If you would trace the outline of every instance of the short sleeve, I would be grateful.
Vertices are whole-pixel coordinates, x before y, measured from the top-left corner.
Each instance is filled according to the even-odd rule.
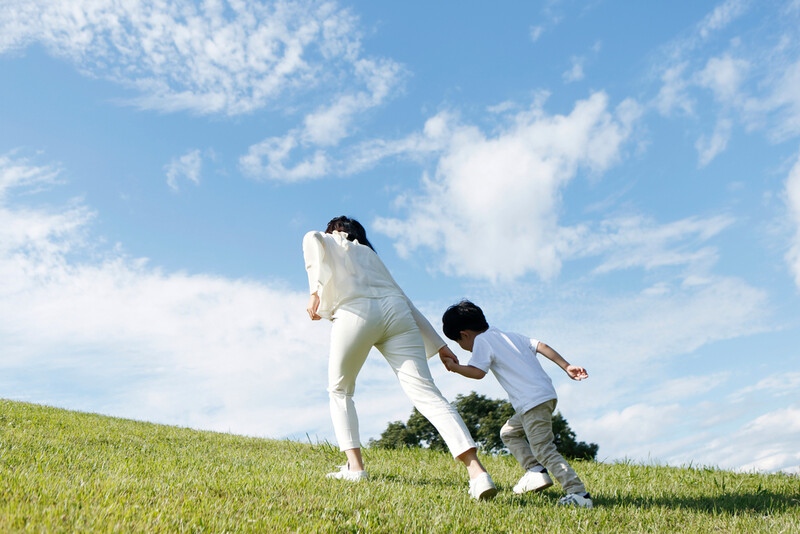
[[[303,239],[303,251],[309,284],[309,293],[319,292],[331,278],[332,274],[331,269],[325,260],[325,246],[323,238],[320,232],[311,231],[307,233]]]
[[[538,353],[537,347],[538,349],[539,340],[533,338],[529,338],[529,346],[534,355]]]
[[[493,362],[494,355],[488,342],[479,335],[474,340],[472,355],[468,363],[468,365],[478,368],[485,372],[488,372]]]

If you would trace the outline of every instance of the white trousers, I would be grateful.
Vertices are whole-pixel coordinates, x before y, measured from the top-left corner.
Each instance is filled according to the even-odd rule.
[[[434,383],[428,366],[422,337],[405,299],[401,297],[387,297],[378,299],[360,298],[346,302],[337,309],[333,317],[329,363],[329,388],[331,413],[336,437],[341,451],[360,447],[358,420],[353,398],[356,378],[373,345],[381,352],[395,373],[404,392],[419,412],[431,422],[441,435],[454,458],[476,446],[458,412],[443,396]]]

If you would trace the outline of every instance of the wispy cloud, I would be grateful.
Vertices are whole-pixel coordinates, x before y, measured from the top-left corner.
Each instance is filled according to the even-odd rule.
[[[337,170],[328,151],[357,130],[357,118],[366,111],[384,103],[393,94],[405,76],[404,68],[390,59],[370,57],[363,54],[357,16],[333,2],[318,3],[312,0],[278,0],[267,2],[243,2],[239,0],[212,0],[198,4],[187,0],[120,3],[112,0],[53,2],[36,0],[6,5],[0,20],[0,53],[41,43],[50,54],[70,61],[85,74],[112,80],[140,93],[127,102],[143,108],[168,112],[189,111],[194,113],[236,115],[265,109],[302,114],[298,124],[281,135],[271,136],[251,146],[238,162],[243,173],[255,179],[294,181],[317,178]],[[188,155],[167,167],[168,183],[176,191],[179,175],[193,181],[199,176],[199,155]]]
[[[338,97],[331,105],[323,106],[305,116],[302,126],[294,128],[284,135],[270,137],[250,146],[246,154],[240,157],[239,164],[244,174],[252,178],[294,182],[318,178],[331,174],[349,173],[328,150],[353,133],[352,123],[357,115],[383,103],[402,76],[403,70],[396,64],[388,61],[378,62],[360,60],[357,72],[368,90]]]
[[[665,68],[660,77],[662,85],[654,101],[655,106],[662,115],[669,116],[677,109],[681,111],[685,114],[689,114],[693,113],[694,101],[687,91],[691,83],[685,79],[685,72],[688,64],[684,62]]]
[[[53,55],[70,61],[85,74],[109,79],[137,90],[141,95],[131,101],[142,108],[170,111],[188,110],[199,113],[241,114],[277,104],[280,98],[290,99],[324,83],[335,91],[350,92],[354,88],[339,83],[341,79],[370,78],[369,70],[385,68],[388,59],[379,62],[362,58],[356,16],[332,2],[295,1],[251,2],[216,0],[199,3],[184,0],[172,1],[117,2],[112,0],[74,0],[59,2],[32,0],[4,5],[0,25],[0,53],[40,43]]]
[[[785,191],[788,212],[791,220],[794,226],[794,235],[790,243],[790,248],[786,255],[786,260],[793,275],[794,275],[795,283],[800,289],[800,157],[793,166],[790,171],[786,180]]]
[[[637,268],[652,270],[660,267],[693,266],[701,270],[715,262],[715,251],[704,244],[734,223],[734,218],[723,215],[704,218],[693,217],[662,224],[642,216],[613,217],[593,224],[584,224],[561,229],[559,237],[563,240],[560,247],[563,257],[570,259],[593,257],[600,257],[601,263],[594,269],[594,273],[607,273],[618,270]]]
[[[584,69],[585,58],[574,56],[571,59],[571,68],[564,72],[562,76],[565,83],[570,83],[582,80],[585,76]]]
[[[197,185],[199,184],[202,170],[202,158],[200,149],[194,149],[179,157],[172,159],[165,167],[167,179],[167,183],[172,190],[177,192],[179,189],[179,180],[185,179]]]
[[[740,0],[727,0],[716,7],[687,35],[665,46],[665,56],[657,70],[660,78],[660,89],[652,103],[661,114],[668,116],[678,111],[699,120],[710,114],[716,116],[714,131],[700,136],[696,143],[699,167],[704,167],[725,150],[733,129],[738,123],[750,131],[763,131],[772,142],[780,142],[800,134],[800,93],[796,89],[800,83],[800,51],[796,44],[796,28],[800,21],[800,12],[786,7],[780,10],[765,10],[756,27],[750,21],[739,35],[722,37],[723,31],[750,9],[752,2]],[[710,94],[716,105],[705,107],[700,114],[696,102]]]
[[[733,104],[740,93],[741,86],[746,76],[750,65],[749,61],[732,57],[729,53],[722,56],[710,58],[703,69],[695,76],[698,84],[711,90],[719,102],[727,104]]]
[[[702,136],[696,141],[695,146],[698,152],[698,167],[702,168],[706,166],[719,154],[723,152],[726,148],[731,136],[732,126],[732,121],[728,119],[720,118],[717,123],[711,137]]]
[[[749,7],[750,0],[727,0],[722,3],[717,5],[712,12],[703,19],[698,28],[698,33],[702,39],[708,38],[711,34],[724,28],[736,19],[744,14]]]
[[[775,374],[762,379],[750,386],[747,386],[737,391],[730,396],[731,400],[736,401],[742,400],[753,394],[784,397],[797,392],[800,388],[800,372],[790,371]]]

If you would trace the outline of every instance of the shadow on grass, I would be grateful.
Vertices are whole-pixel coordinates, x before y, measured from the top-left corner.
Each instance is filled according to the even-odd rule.
[[[762,491],[755,493],[745,493],[727,494],[719,496],[697,497],[676,496],[672,497],[658,497],[616,496],[592,495],[594,507],[633,507],[645,509],[652,508],[666,508],[690,510],[715,514],[747,514],[762,515],[786,512],[793,509],[800,509],[800,497],[792,497],[767,491]],[[523,506],[540,506],[544,499],[556,504],[561,495],[548,493],[522,497],[519,504]]]
[[[747,513],[752,514],[763,514],[785,512],[791,509],[800,507],[800,498],[793,498],[786,495],[773,493],[768,491],[760,491],[756,493],[731,493],[718,496],[698,497],[688,497],[682,496],[654,498],[650,497],[609,497],[599,496],[594,501],[597,505],[608,506],[634,506],[642,508],[655,507],[663,507],[696,510],[703,512],[733,514]]]
[[[410,486],[438,488],[450,488],[467,487],[466,480],[462,483],[454,483],[450,481],[439,478],[429,477],[420,477],[418,473],[412,476],[407,476],[403,474],[383,474],[379,475],[371,475],[372,480]]]

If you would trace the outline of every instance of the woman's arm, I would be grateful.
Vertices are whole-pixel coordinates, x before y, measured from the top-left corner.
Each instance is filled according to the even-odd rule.
[[[406,296],[406,300],[408,304],[414,319],[419,329],[422,336],[425,348],[425,352],[428,358],[438,353],[446,344],[438,334],[431,324]]]
[[[320,320],[322,318],[317,313],[320,303],[320,299],[317,292],[313,292],[310,296],[307,306],[307,311],[312,321],[316,320]]]
[[[322,289],[332,276],[330,268],[325,261],[325,248],[322,233],[313,231],[307,233],[303,239],[303,251],[309,284],[309,291],[311,294],[318,293]]]

